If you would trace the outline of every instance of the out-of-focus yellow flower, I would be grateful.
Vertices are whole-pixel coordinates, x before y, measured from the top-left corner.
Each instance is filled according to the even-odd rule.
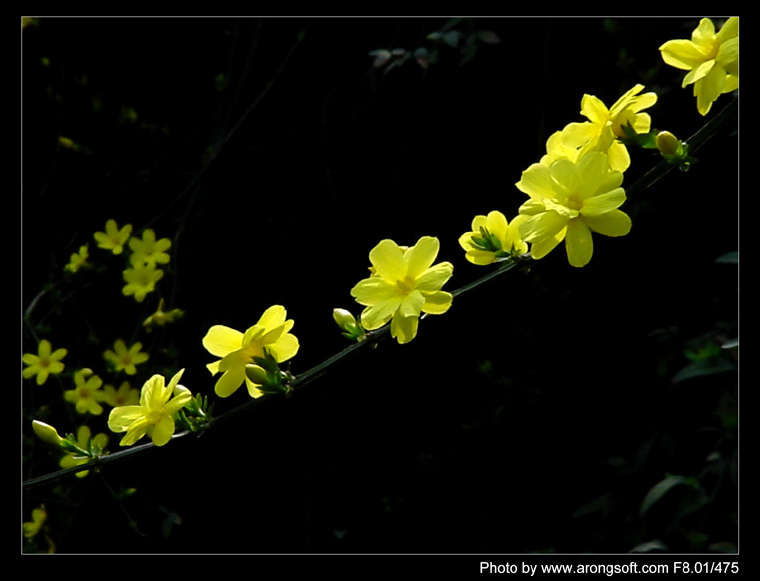
[[[121,229],[119,229],[115,220],[111,219],[107,221],[105,232],[95,232],[94,237],[97,242],[99,247],[107,250],[111,250],[115,255],[121,254],[124,246],[127,242],[131,234],[133,228],[131,224],[127,224]]]
[[[152,331],[155,326],[162,326],[177,321],[184,315],[184,311],[180,309],[173,309],[168,311],[164,311],[164,299],[161,297],[157,310],[144,321],[143,325],[149,332]]]
[[[413,248],[403,248],[393,241],[386,238],[371,250],[369,256],[373,272],[372,276],[359,282],[350,292],[358,303],[365,306],[361,316],[361,325],[368,330],[374,330],[391,321],[391,335],[401,344],[410,342],[416,336],[421,313],[442,314],[451,307],[453,295],[440,289],[453,274],[453,265],[446,261],[433,266],[439,250],[439,240],[434,237],[422,237]]]
[[[88,245],[86,244],[81,246],[78,252],[71,254],[70,261],[63,269],[72,273],[76,273],[79,269],[84,268],[88,265],[87,260],[89,256]]]
[[[211,354],[222,358],[206,366],[212,374],[223,373],[222,377],[216,382],[215,393],[221,397],[228,397],[233,393],[245,382],[250,396],[254,398],[260,397],[263,393],[254,382],[245,373],[246,365],[255,363],[253,357],[265,357],[265,350],[274,358],[277,363],[281,363],[295,356],[299,348],[299,343],[296,337],[289,332],[294,324],[294,320],[286,320],[286,309],[279,304],[267,309],[256,324],[243,333],[222,325],[212,326],[202,341],[203,345]]]
[[[128,349],[125,343],[122,339],[117,339],[114,344],[114,350],[108,350],[104,352],[104,358],[113,364],[116,371],[125,371],[126,374],[133,375],[136,373],[136,365],[144,362],[149,359],[149,355],[141,351],[142,343],[138,342],[134,344]]]
[[[103,388],[103,401],[113,407],[117,407],[129,405],[138,405],[140,394],[139,390],[135,388],[131,388],[130,383],[125,381],[121,385],[117,391],[112,385],[105,385]]]
[[[38,385],[44,384],[50,374],[59,374],[64,370],[65,366],[61,361],[67,353],[67,350],[62,348],[52,351],[51,345],[48,340],[44,339],[39,342],[37,355],[27,353],[22,356],[22,361],[29,366],[22,371],[23,377],[28,379],[35,376]]]
[[[648,114],[640,112],[654,105],[658,96],[652,92],[639,95],[645,86],[638,84],[626,93],[609,109],[596,96],[585,94],[581,102],[581,114],[588,118],[588,122],[570,123],[562,130],[561,140],[564,147],[579,148],[575,161],[590,152],[600,152],[608,155],[610,167],[615,171],[624,172],[630,165],[630,158],[626,146],[616,138],[626,137],[623,127],[630,125],[638,133],[646,133],[650,131],[651,120]]]
[[[76,410],[79,414],[89,413],[93,415],[100,415],[103,409],[99,402],[103,402],[104,392],[100,389],[103,383],[100,377],[93,375],[93,371],[88,368],[83,368],[75,372],[74,379],[76,385],[75,389],[64,392],[64,397],[66,401],[75,404]]]
[[[569,262],[574,267],[584,267],[591,259],[593,251],[591,231],[608,236],[622,236],[630,231],[631,221],[627,214],[618,209],[626,199],[622,183],[624,174],[610,169],[606,154],[592,152],[581,158],[576,164],[566,159],[557,160],[549,167],[539,163],[531,165],[522,175],[522,179],[516,185],[520,190],[529,195],[530,199],[520,207],[519,213],[525,216],[519,227],[523,238],[531,244],[531,256],[540,260],[564,239]]]
[[[119,444],[123,446],[132,445],[147,434],[156,446],[163,446],[169,441],[174,433],[175,427],[174,416],[188,403],[192,400],[192,395],[188,389],[178,384],[184,370],[184,368],[172,377],[168,385],[165,385],[165,377],[156,374],[146,381],[141,391],[140,404],[117,407],[111,410],[108,421],[109,429],[116,433],[127,432]]]
[[[59,464],[61,468],[69,468],[87,463],[92,459],[73,452],[69,452],[60,460]],[[90,449],[91,431],[88,426],[80,426],[77,431],[76,444],[84,450]],[[99,432],[92,440],[94,445],[101,450],[104,450],[108,442],[108,435]],[[87,476],[88,470],[77,472],[76,476],[80,478]]]
[[[36,536],[40,531],[42,529],[47,518],[47,513],[43,504],[41,506],[32,510],[32,520],[28,522],[24,522],[22,526],[24,537],[30,539]]]
[[[171,241],[167,238],[163,238],[157,241],[153,229],[146,229],[143,233],[141,238],[132,237],[129,241],[129,246],[133,253],[130,258],[133,265],[137,265],[141,262],[156,264],[167,264],[170,260],[170,256],[166,251],[171,247]]]
[[[163,271],[156,268],[155,264],[149,263],[141,262],[123,271],[123,278],[127,283],[122,289],[122,293],[126,296],[134,295],[136,302],[142,302],[145,298],[147,294],[154,291],[156,283],[163,277]]]
[[[522,239],[519,232],[519,224],[525,217],[517,215],[510,223],[501,212],[493,211],[486,216],[482,215],[476,216],[473,220],[471,225],[472,231],[464,234],[459,238],[459,243],[466,252],[466,259],[473,264],[482,265],[488,265],[503,257],[510,256],[514,253],[522,254],[528,252],[528,245]]]
[[[697,109],[701,115],[706,115],[710,110],[713,103],[721,94],[733,91],[738,88],[738,17],[730,17],[716,34],[714,23],[708,18],[701,19],[698,26],[692,33],[691,40],[670,40],[658,48],[665,63],[676,68],[689,71],[682,80],[682,88],[694,83],[693,93],[697,100]]]

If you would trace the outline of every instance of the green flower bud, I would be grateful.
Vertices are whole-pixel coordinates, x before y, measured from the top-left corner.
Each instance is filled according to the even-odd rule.
[[[657,134],[656,143],[658,150],[664,155],[672,156],[681,154],[682,149],[681,142],[671,133],[667,131],[662,131]]]
[[[333,317],[338,326],[344,331],[350,331],[356,329],[357,324],[354,316],[348,311],[344,309],[340,308],[335,308],[333,311]]]
[[[64,439],[60,437],[55,428],[41,421],[33,420],[33,428],[38,437],[45,442],[58,447]]]
[[[264,385],[268,383],[267,373],[265,369],[257,365],[252,364],[248,364],[245,368],[246,376],[254,383],[258,385]]]

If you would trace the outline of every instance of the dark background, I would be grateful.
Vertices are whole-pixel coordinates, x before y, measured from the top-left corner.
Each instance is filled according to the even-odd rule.
[[[335,306],[359,312],[348,291],[367,274],[368,251],[384,237],[410,246],[425,234],[441,239],[440,258],[456,266],[448,291],[488,272],[467,262],[457,240],[476,215],[499,209],[510,219],[526,197],[514,187],[522,171],[543,156],[547,137],[579,117],[581,96],[594,93],[609,106],[637,82],[658,93],[652,124],[686,139],[703,125],[690,89],[679,88],[683,73],[664,65],[657,49],[665,40],[690,37],[696,19],[476,19],[455,26],[465,34],[492,30],[501,42],[480,44],[471,61],[461,65],[459,48],[439,46],[439,61],[424,69],[412,60],[389,70],[373,67],[372,49],[434,47],[425,35],[445,27],[447,18],[159,19],[42,19],[22,31],[23,308],[52,283],[25,323],[23,352],[36,352],[36,336],[68,349],[66,372],[89,366],[113,384],[100,355],[117,338],[144,343],[152,358],[131,380],[137,388],[153,373],[186,368],[182,384],[211,397],[219,414],[249,400],[243,388],[227,400],[216,399],[201,340],[211,325],[224,324],[244,332],[272,304],[284,304],[302,346],[290,369],[298,375],[346,346],[330,315]],[[736,543],[735,429],[722,413],[735,406],[736,373],[711,374],[675,383],[672,378],[690,362],[683,352],[736,337],[737,267],[714,260],[738,248],[738,147],[735,121],[697,152],[698,163],[688,172],[673,171],[624,208],[634,220],[630,236],[614,239],[596,236],[593,261],[581,270],[568,266],[563,246],[523,273],[462,296],[447,314],[422,321],[416,340],[404,347],[387,340],[352,357],[290,399],[275,399],[197,439],[189,436],[97,474],[32,489],[23,494],[22,519],[43,501],[49,512],[49,533],[59,552],[625,552],[654,539],[673,552],[704,551]],[[123,259],[96,248],[92,235],[110,218],[172,238],[172,261],[164,278],[142,304],[121,295]],[[42,386],[23,382],[24,479],[56,470],[57,456],[29,438],[31,419],[44,416],[64,434],[79,425],[59,396],[72,380],[67,374]],[[699,478],[702,505],[690,512],[688,494],[674,490],[643,518],[638,514],[644,496],[668,474]],[[138,324],[156,308],[159,296],[187,313],[179,325],[148,335]],[[60,280],[70,254],[89,241],[92,259],[106,269]],[[623,186],[628,186],[658,162],[653,153],[636,149]],[[80,143],[80,152],[58,147],[59,135]],[[128,486],[138,491],[120,504],[114,496]],[[96,432],[104,430],[105,416],[86,419]],[[724,94],[707,117],[715,116],[732,97]]]

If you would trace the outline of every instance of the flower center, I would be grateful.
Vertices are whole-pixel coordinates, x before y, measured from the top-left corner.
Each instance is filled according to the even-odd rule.
[[[408,276],[401,280],[397,280],[397,285],[400,290],[405,294],[410,293],[414,288],[415,284],[415,280]]]
[[[163,405],[160,409],[156,410],[152,410],[148,412],[147,417],[148,422],[153,425],[158,424],[164,416],[164,410]]]
[[[583,205],[582,201],[578,199],[578,197],[574,194],[567,198],[566,206],[571,209],[579,212]]]

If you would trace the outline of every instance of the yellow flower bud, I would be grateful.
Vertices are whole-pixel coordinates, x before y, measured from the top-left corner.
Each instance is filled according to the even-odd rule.
[[[45,442],[52,445],[59,446],[63,438],[60,437],[55,428],[43,422],[34,419],[33,424],[33,428],[38,437]]]
[[[682,143],[671,133],[667,131],[663,131],[658,133],[656,140],[657,149],[664,155],[678,155]]]
[[[58,141],[60,146],[67,149],[75,149],[76,145],[72,139],[63,136],[59,136],[59,137]]]

